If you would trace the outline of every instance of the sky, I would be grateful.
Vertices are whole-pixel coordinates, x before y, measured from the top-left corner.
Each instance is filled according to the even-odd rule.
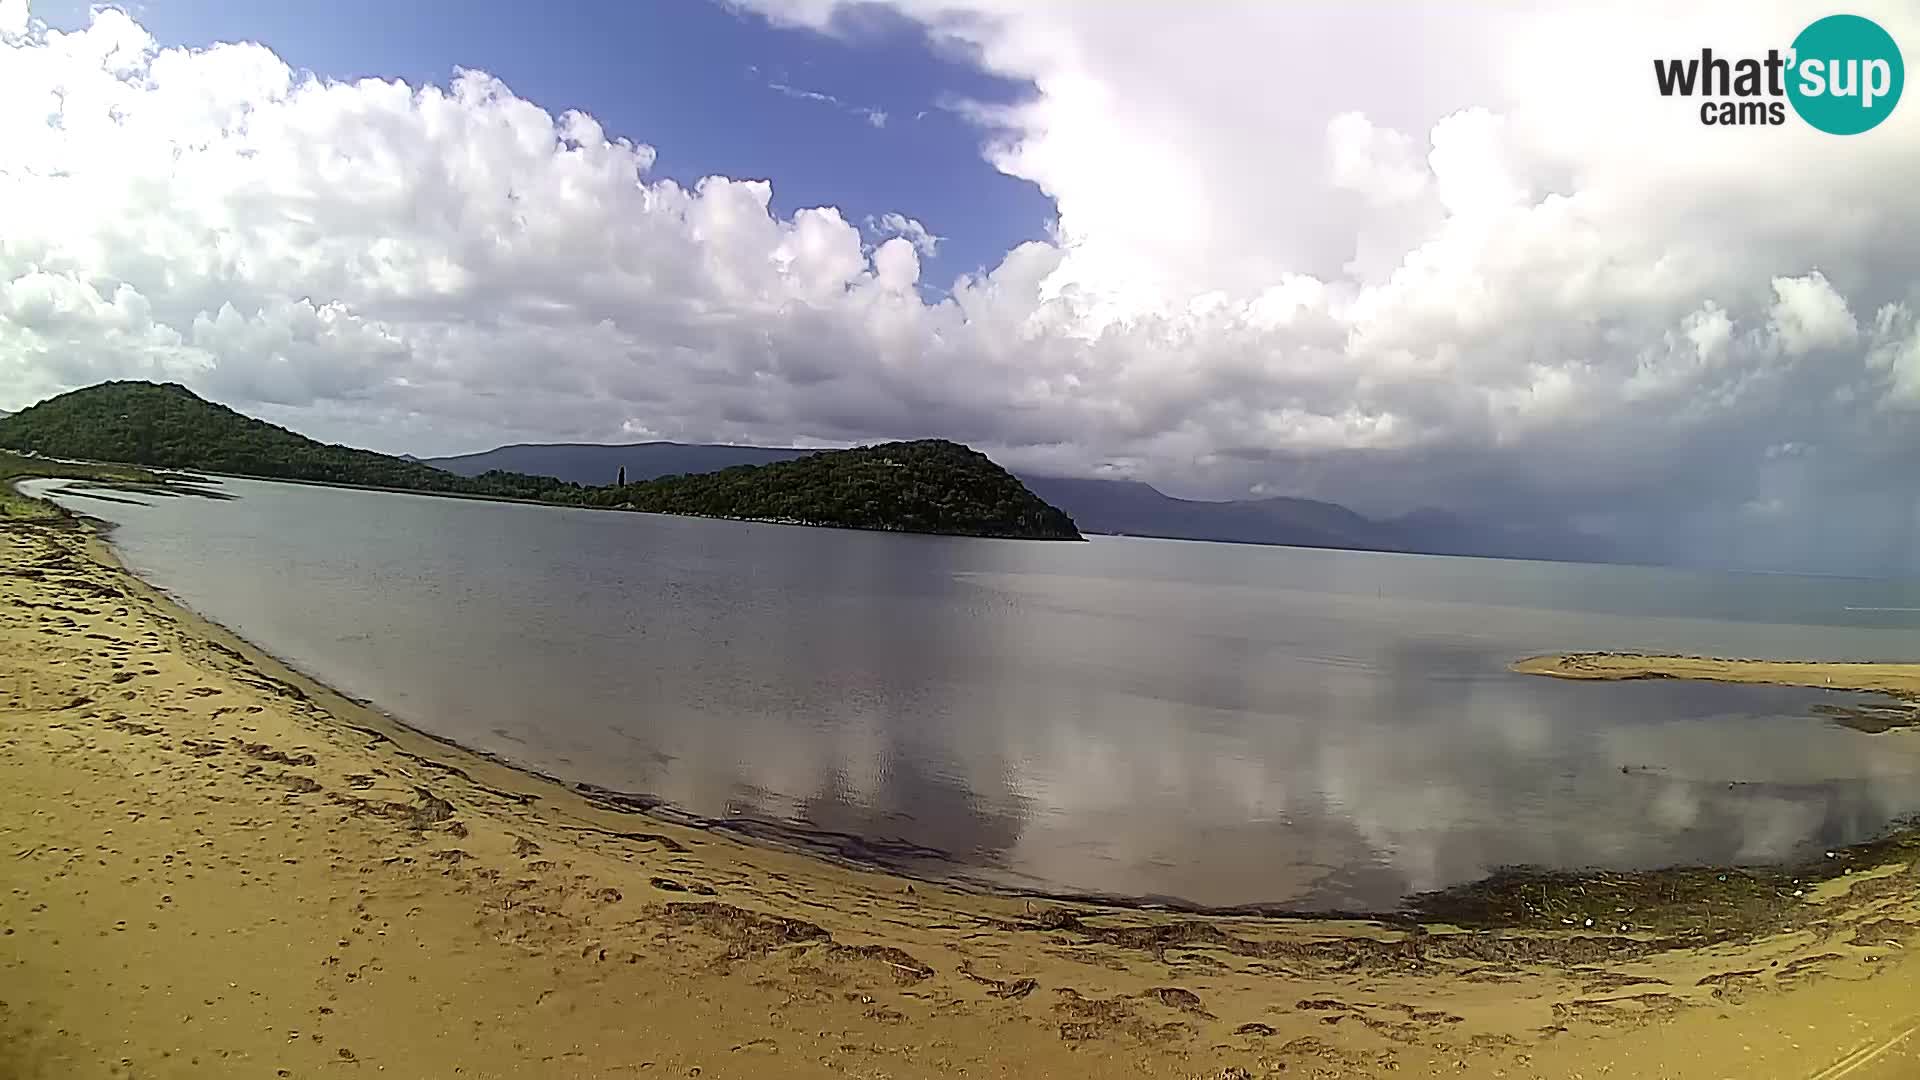
[[[1830,136],[1805,125],[1703,128],[1695,104],[1656,93],[1653,58],[1785,48],[1824,8],[1788,3],[1672,5],[1030,4],[1001,0],[756,0],[646,4],[230,4],[152,0],[117,10],[0,0],[0,100],[31,103],[0,113],[0,409],[108,378],[163,378],[314,436],[392,452],[452,453],[514,441],[671,439],[816,446],[935,435],[968,442],[1017,470],[1133,477],[1193,497],[1313,496],[1381,515],[1432,506],[1516,526],[1583,529],[1651,560],[1863,574],[1920,573],[1915,514],[1920,421],[1920,103],[1907,102],[1865,135]],[[1903,42],[1920,41],[1920,13],[1894,4],[1859,6]]]

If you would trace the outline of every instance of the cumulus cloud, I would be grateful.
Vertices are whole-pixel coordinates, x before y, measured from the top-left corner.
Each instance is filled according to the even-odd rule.
[[[1776,299],[1770,314],[1771,326],[1781,345],[1789,354],[1798,355],[1817,348],[1842,346],[1852,342],[1857,334],[1857,326],[1844,298],[1838,294],[1822,274],[1816,272],[1799,278],[1774,278],[1772,284]]]
[[[935,434],[970,441],[1015,466],[1139,476],[1184,494],[1305,493],[1384,513],[1430,504],[1516,523],[1575,525],[1614,534],[1645,555],[1910,570],[1920,438],[1902,417],[1920,402],[1913,235],[1920,222],[1920,114],[1905,106],[1873,134],[1841,140],[1799,126],[1709,132],[1650,86],[1647,56],[1784,43],[1812,16],[1796,8],[1654,11],[1461,9],[1384,13],[1341,5],[1211,6],[1175,23],[1157,12],[981,0],[893,0],[894,6],[989,71],[1033,86],[1015,106],[966,106],[995,167],[1038,184],[1057,203],[1057,228],[930,302],[915,287],[938,240],[901,208],[863,231],[831,206],[776,214],[769,182],[713,176],[687,186],[651,176],[655,151],[579,113],[551,114],[482,71],[459,71],[445,86],[308,77],[257,44],[162,50],[131,16],[104,9],[78,34],[45,30],[18,0],[0,3],[0,408],[107,376],[174,377],[322,436],[426,454],[515,439],[658,437],[825,444]],[[836,0],[754,3],[784,24],[834,31]],[[1868,10],[1900,39],[1920,40],[1912,11]],[[1742,511],[1757,501],[1780,508],[1763,536]],[[1276,41],[1292,65],[1273,93],[1246,93],[1273,80]],[[1780,162],[1817,162],[1817,180]]]
[[[1364,114],[1348,111],[1329,120],[1327,130],[1332,182],[1337,187],[1359,192],[1378,205],[1389,206],[1412,201],[1425,192],[1431,176],[1419,147],[1404,133],[1376,127]]]
[[[920,222],[896,212],[888,212],[875,219],[869,219],[869,227],[880,234],[899,237],[905,240],[921,255],[930,256],[935,255],[939,243],[943,238],[933,234]]]

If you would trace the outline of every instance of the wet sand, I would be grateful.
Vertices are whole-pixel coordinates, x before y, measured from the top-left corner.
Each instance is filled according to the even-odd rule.
[[[1790,895],[1777,877],[1737,876],[1744,893],[1660,875],[1565,875],[1500,883],[1445,907],[1454,924],[1189,916],[970,894],[761,847],[624,810],[409,731],[301,677],[125,574],[86,527],[58,522],[0,524],[0,1077],[934,1077],[1780,1076],[1882,1080],[1919,1073],[1920,975],[1920,846],[1903,839],[1842,853]]]

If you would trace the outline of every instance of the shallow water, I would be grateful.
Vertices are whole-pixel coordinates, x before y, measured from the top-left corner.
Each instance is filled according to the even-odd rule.
[[[1862,699],[1807,690],[1661,682],[1586,684],[1512,675],[1505,663],[1525,653],[1614,648],[1807,658],[1901,659],[1919,651],[1920,584],[1308,550],[1115,538],[1072,544],[901,536],[528,506],[229,480],[230,501],[116,494],[112,503],[44,482],[70,507],[117,524],[113,544],[136,572],[293,665],[426,731],[573,781],[656,797],[689,814],[792,835],[918,872],[1027,888],[1227,905],[1386,910],[1407,894],[1474,879],[1503,864],[1625,867],[1773,859],[1864,839],[1920,807],[1920,733],[1859,734],[1811,715],[1812,704]]]

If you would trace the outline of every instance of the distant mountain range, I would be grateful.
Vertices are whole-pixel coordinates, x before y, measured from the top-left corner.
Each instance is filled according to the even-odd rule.
[[[484,452],[448,457],[414,459],[459,475],[471,477],[492,470],[548,476],[586,486],[616,484],[623,468],[627,482],[637,482],[670,475],[707,473],[739,465],[761,465],[797,459],[813,452],[808,450],[721,445],[686,444],[654,441],[619,445],[593,444],[515,444]]]
[[[1084,532],[1276,545],[1580,561],[1621,561],[1614,551],[1597,539],[1562,530],[1512,528],[1434,509],[1378,520],[1333,502],[1287,497],[1212,502],[1175,498],[1139,481],[1006,473],[978,453],[938,440],[887,445],[876,453],[662,442],[626,444],[519,444],[475,454],[425,459],[326,445],[204,400],[178,385],[120,381],[73,391],[0,419],[0,446],[64,457],[297,480],[731,517],[767,518],[856,527],[1021,536],[1072,536],[1075,523]],[[708,475],[744,465],[765,474],[707,479]],[[828,458],[795,470],[776,467],[805,458]],[[917,465],[910,471],[897,468],[908,455]],[[1055,519],[1055,507],[1073,520]]]
[[[50,398],[0,421],[0,448],[64,459],[133,464],[285,480],[675,514],[875,530],[1054,540],[1082,540],[1070,517],[1039,499],[1000,466],[968,447],[943,440],[897,442],[853,449],[788,455],[790,459],[666,477],[630,477],[620,468],[586,486],[549,476],[484,469],[467,476],[406,458],[317,441],[201,398],[182,385],[123,381],[103,383]]]
[[[1015,474],[1034,495],[1069,514],[1083,532],[1277,545],[1579,561],[1614,561],[1617,557],[1602,541],[1570,532],[1493,526],[1443,511],[1423,510],[1396,518],[1372,519],[1336,503],[1289,497],[1226,501],[1176,499],[1141,481]],[[684,473],[698,474],[731,467],[791,460],[813,452],[805,449],[655,442],[627,444],[519,444],[468,455],[421,459],[424,463],[467,477],[493,470],[547,476],[584,485],[613,484],[623,468],[630,482]]]

